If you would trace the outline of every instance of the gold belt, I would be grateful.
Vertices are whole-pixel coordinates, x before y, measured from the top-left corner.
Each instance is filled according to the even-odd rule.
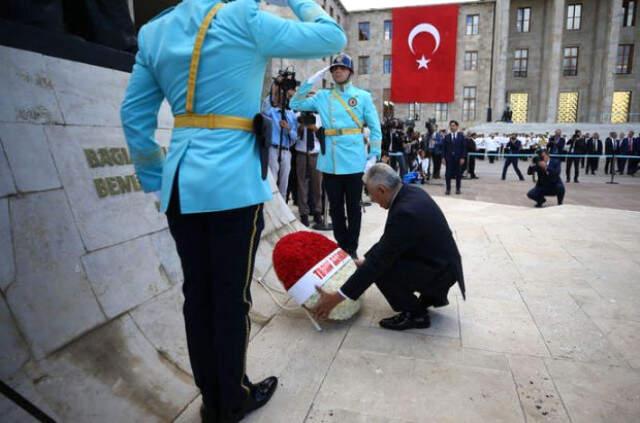
[[[325,135],[330,136],[351,135],[361,134],[362,132],[363,131],[359,128],[344,128],[340,129],[325,129]]]
[[[248,118],[224,115],[208,114],[204,115],[198,114],[189,113],[175,116],[174,127],[179,128],[187,127],[213,129],[232,129],[253,132],[253,120]]]

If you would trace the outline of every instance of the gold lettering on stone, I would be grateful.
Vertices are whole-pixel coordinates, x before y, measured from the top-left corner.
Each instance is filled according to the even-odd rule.
[[[105,181],[104,178],[97,178],[95,179],[94,180],[94,184],[99,198],[103,198],[108,196],[109,192]]]
[[[105,179],[106,181],[109,193],[112,196],[120,194],[120,190],[119,192],[118,187],[117,179],[114,177],[106,177]]]
[[[105,148],[101,148],[99,149],[98,150],[98,155],[100,159],[102,166],[113,166],[114,164],[112,159],[109,153],[109,149]]]
[[[101,165],[97,155],[95,151],[91,149],[84,149],[84,153],[88,163],[89,167],[92,168],[100,167]]]

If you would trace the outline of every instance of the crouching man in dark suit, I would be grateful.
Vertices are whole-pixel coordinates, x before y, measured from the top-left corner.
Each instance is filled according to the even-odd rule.
[[[448,305],[447,293],[457,280],[464,298],[465,290],[461,258],[455,241],[446,219],[439,207],[423,189],[409,185],[403,185],[399,177],[390,166],[380,163],[370,168],[363,178],[371,199],[389,211],[382,238],[365,255],[364,259],[356,261],[358,268],[337,293],[328,293],[318,288],[321,298],[313,313],[320,319],[326,318],[334,307],[346,298],[357,300],[374,282],[398,315],[380,321],[381,327],[394,330],[402,330],[414,328],[426,328],[430,326],[428,307],[439,307]]]
[[[558,205],[562,204],[565,193],[565,189],[560,177],[561,169],[561,162],[557,159],[550,159],[548,151],[541,151],[539,155],[534,157],[532,165],[529,166],[528,171],[529,176],[536,173],[537,177],[536,186],[527,193],[528,197],[536,202],[536,207],[542,207],[543,203],[546,202],[545,196],[557,196]]]

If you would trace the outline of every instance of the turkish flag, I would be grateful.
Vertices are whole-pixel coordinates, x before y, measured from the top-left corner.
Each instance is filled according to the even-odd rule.
[[[458,4],[433,6],[398,8],[392,10],[393,26],[392,55],[391,100],[400,103],[448,103],[454,101],[454,86],[457,42]]]

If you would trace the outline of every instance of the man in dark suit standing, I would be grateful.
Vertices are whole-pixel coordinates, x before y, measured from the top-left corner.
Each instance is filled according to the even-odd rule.
[[[640,156],[640,137],[635,137],[633,141],[632,155],[636,156]],[[637,173],[640,162],[640,157],[636,159],[635,158],[631,160],[633,160],[632,170],[630,174],[633,176]]]
[[[582,155],[586,154],[586,144],[585,140],[582,136],[581,131],[576,130],[573,136],[567,144],[568,154],[575,156]],[[567,159],[566,174],[566,181],[568,184],[571,180],[570,176],[571,172],[572,165],[574,169],[574,183],[579,183],[578,179],[579,175],[580,157],[570,157]]]
[[[356,260],[357,269],[337,293],[327,293],[318,287],[321,298],[313,311],[317,318],[326,318],[334,307],[346,298],[358,299],[374,282],[398,315],[379,321],[383,328],[394,330],[430,327],[428,307],[439,307],[448,305],[447,295],[451,286],[457,281],[464,299],[465,293],[463,272],[460,254],[445,217],[439,207],[425,191],[412,185],[404,185],[396,173],[387,165],[380,163],[368,169],[364,179],[372,200],[389,211],[382,238],[365,255],[364,259]]]
[[[610,136],[606,138],[605,143],[605,155],[607,156],[605,160],[605,174],[615,173],[615,165],[612,157],[607,157],[617,153],[616,148],[616,140],[617,136],[615,132],[610,132]]]
[[[634,135],[634,131],[629,131],[628,136],[622,140],[620,147],[620,155],[631,156],[635,155],[635,151],[634,146],[635,142]],[[638,166],[638,159],[619,159],[628,163],[627,168],[627,175],[635,174]],[[624,167],[623,164],[621,173],[623,173]]]
[[[551,154],[564,154],[565,143],[565,139],[561,136],[561,132],[558,128],[555,132],[554,136],[549,139],[547,146],[547,151]],[[561,158],[560,161],[564,161],[564,158]]]
[[[542,151],[539,156],[534,157],[533,164],[528,169],[528,175],[537,174],[537,179],[536,186],[527,193],[527,197],[535,201],[537,207],[542,207],[543,203],[546,202],[545,196],[557,196],[558,205],[562,205],[565,193],[565,189],[560,177],[561,169],[561,162],[557,159],[550,159],[548,151]]]
[[[603,146],[602,142],[599,138],[599,133],[594,133],[592,138],[587,141],[587,154],[592,155],[602,155],[603,150]],[[588,157],[587,162],[585,173],[588,174],[590,170],[592,175],[595,175],[595,173],[598,169],[599,165],[599,157]]]
[[[502,180],[506,180],[506,174],[508,167],[512,165],[520,181],[525,180],[521,172],[518,167],[518,157],[508,155],[515,155],[520,154],[521,150],[521,142],[517,139],[515,135],[512,135],[504,150],[506,155],[502,173]]]
[[[467,152],[465,138],[463,133],[458,131],[459,125],[457,121],[453,120],[449,124],[451,133],[445,136],[443,148],[446,170],[445,174],[446,184],[446,195],[450,195],[451,187],[451,179],[456,178],[456,194],[461,194],[461,187],[462,171]]]

